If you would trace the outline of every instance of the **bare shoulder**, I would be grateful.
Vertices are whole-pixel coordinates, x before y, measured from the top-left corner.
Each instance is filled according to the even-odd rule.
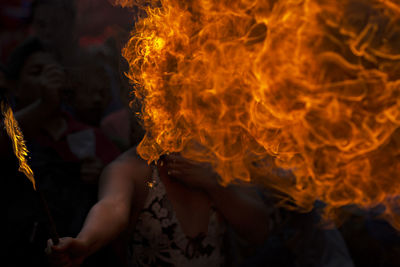
[[[113,162],[114,163],[134,163],[138,161],[143,161],[139,156],[136,151],[136,147],[132,147],[117,157]]]
[[[117,188],[121,191],[132,190],[135,188],[140,191],[151,178],[152,170],[150,166],[142,159],[136,154],[136,148],[132,148],[122,154],[112,162],[105,168],[101,176],[100,183],[100,192],[104,187],[105,189],[112,188]]]
[[[124,153],[115,160],[112,164],[112,168],[117,170],[118,175],[130,180],[130,185],[133,186],[133,192],[131,200],[131,221],[134,225],[143,207],[149,191],[148,183],[152,180],[152,167],[136,153],[136,147],[133,147]]]
[[[110,166],[112,168],[119,168],[122,170],[132,172],[133,176],[137,179],[141,178],[142,176],[146,176],[151,175],[152,170],[148,163],[139,156],[136,152],[136,147],[133,147],[128,150],[122,154],[111,163]]]

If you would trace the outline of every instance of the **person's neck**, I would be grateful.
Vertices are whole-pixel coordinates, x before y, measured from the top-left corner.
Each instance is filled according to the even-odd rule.
[[[166,169],[160,168],[160,178],[165,188],[167,196],[176,214],[176,216],[185,235],[191,238],[196,238],[202,233],[207,233],[209,223],[211,206],[211,202],[208,196],[202,191],[187,187],[171,178],[165,173]]]

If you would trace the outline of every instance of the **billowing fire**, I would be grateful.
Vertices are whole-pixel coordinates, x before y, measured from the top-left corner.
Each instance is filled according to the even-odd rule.
[[[34,189],[36,190],[35,180],[33,172],[28,163],[26,158],[28,155],[28,150],[25,143],[22,132],[19,127],[17,122],[14,117],[12,110],[9,105],[5,102],[1,102],[1,111],[4,117],[4,126],[9,137],[10,137],[12,144],[14,153],[19,161],[19,171],[25,174],[25,175],[32,183]]]
[[[164,153],[179,152],[191,159],[211,163],[221,176],[221,183],[226,184],[236,179],[260,182],[286,195],[282,204],[293,205],[309,211],[317,199],[327,203],[326,215],[334,215],[338,208],[353,204],[363,208],[374,207],[381,204],[385,206],[384,217],[400,230],[400,214],[394,211],[400,204],[400,5],[397,0],[193,0],[188,1],[172,0],[147,1],[117,0],[122,5],[138,5],[148,14],[139,20],[123,52],[130,65],[129,77],[136,85],[135,95],[143,102],[141,116],[147,133],[138,148],[139,155],[152,162]],[[293,175],[280,176],[276,168],[289,169]]]

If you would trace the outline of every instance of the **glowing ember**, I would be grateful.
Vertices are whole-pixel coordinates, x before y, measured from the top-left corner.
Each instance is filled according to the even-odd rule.
[[[33,172],[28,164],[27,159],[28,151],[21,131],[10,107],[6,104],[2,102],[1,105],[1,111],[4,117],[4,123],[7,133],[11,139],[13,147],[14,152],[19,161],[19,171],[25,174],[25,175],[32,183],[35,190],[36,190],[35,181]]]
[[[198,0],[187,1],[171,0],[150,1],[117,0],[122,5],[138,5],[146,11],[147,16],[139,20],[123,52],[130,65],[129,78],[138,85],[135,94],[141,99],[143,107],[141,116],[147,133],[138,148],[139,155],[150,161],[156,160],[160,155],[171,152],[180,152],[187,158],[211,163],[221,176],[223,185],[236,179],[260,181],[288,196],[283,204],[292,204],[309,211],[317,199],[327,203],[326,215],[332,216],[341,207],[354,204],[367,209],[382,204],[386,207],[384,215],[396,228],[400,230],[400,216],[393,211],[399,207],[400,183],[400,6],[396,0]],[[293,177],[282,177],[272,170],[278,167],[291,170]]]

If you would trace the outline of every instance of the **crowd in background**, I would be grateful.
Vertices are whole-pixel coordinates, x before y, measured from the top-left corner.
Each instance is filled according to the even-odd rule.
[[[135,114],[138,110],[129,107],[131,85],[124,73],[129,69],[120,52],[134,24],[134,10],[125,10],[113,6],[107,1],[83,0],[79,1],[53,0],[8,0],[1,9],[1,62],[0,85],[2,94],[6,96],[12,107],[24,133],[29,151],[29,161],[35,174],[38,189],[45,195],[60,236],[77,236],[91,207],[96,203],[99,177],[105,166],[115,160],[119,155],[140,142],[144,132]],[[347,220],[341,227],[327,230],[319,226],[318,206],[313,213],[301,214],[276,207],[276,202],[264,188],[258,189],[269,211],[270,234],[262,245],[252,246],[234,237],[235,233],[227,232],[232,237],[226,239],[228,259],[227,266],[400,266],[400,235],[384,221],[369,218],[369,214],[348,211]],[[18,161],[12,154],[9,140],[4,131],[0,135],[0,141],[3,188],[7,210],[6,247],[11,266],[47,266],[47,257],[44,251],[49,234],[47,218],[29,181],[18,170]],[[120,255],[123,244],[116,240],[88,258],[82,266],[124,266]]]
[[[129,84],[123,73],[128,69],[119,52],[129,33],[128,29],[132,24],[131,17],[112,14],[103,10],[97,17],[120,18],[119,24],[98,25],[97,32],[82,25],[94,26],[76,19],[90,19],[90,14],[85,14],[86,10],[99,5],[92,1],[80,1],[79,11],[72,1],[33,1],[9,1],[8,5],[2,6],[2,26],[8,27],[2,33],[2,89],[11,105],[23,131],[29,151],[29,161],[35,175],[38,189],[44,193],[61,236],[73,236],[77,234],[90,208],[97,200],[97,183],[102,170],[122,152],[139,141],[143,132],[128,106],[129,96]],[[3,174],[6,178],[6,195],[9,243],[8,247],[13,266],[20,266],[25,263],[41,266],[47,261],[44,254],[44,250],[48,236],[48,223],[37,196],[28,180],[18,171],[16,159],[12,156],[9,141],[2,132],[1,139]],[[112,254],[100,253],[93,257],[93,266],[98,266],[105,261],[112,261]],[[112,7],[105,0],[103,6]]]

